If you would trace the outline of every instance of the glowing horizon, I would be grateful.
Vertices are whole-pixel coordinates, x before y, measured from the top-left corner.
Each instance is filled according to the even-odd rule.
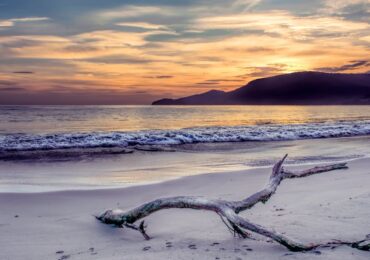
[[[370,71],[370,0],[316,0],[312,1],[274,0],[206,0],[196,1],[110,0],[104,1],[72,0],[62,0],[55,2],[16,0],[1,0],[0,8],[0,104],[146,104],[164,97],[171,98],[185,96],[213,89],[228,91],[245,84],[253,79],[291,72],[313,70],[327,72],[357,73]]]

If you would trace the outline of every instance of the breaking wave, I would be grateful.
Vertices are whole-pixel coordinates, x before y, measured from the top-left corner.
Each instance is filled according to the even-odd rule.
[[[77,133],[38,134],[18,134],[0,135],[0,152],[14,151],[27,151],[84,148],[104,148],[108,147],[131,148],[144,145],[148,147],[171,146],[186,144],[201,143],[236,142],[261,141],[277,141],[307,139],[345,137],[365,135],[370,135],[370,121],[353,121],[351,122],[313,123],[305,124],[277,125],[265,125],[225,127],[189,128],[178,130],[151,130],[131,132],[99,132]]]

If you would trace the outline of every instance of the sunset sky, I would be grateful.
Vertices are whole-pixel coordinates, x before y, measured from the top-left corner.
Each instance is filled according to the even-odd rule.
[[[0,104],[148,104],[157,99],[165,97],[180,97],[213,89],[230,90],[243,85],[252,79],[284,73],[309,70],[350,73],[370,71],[370,0],[181,0],[33,0],[0,0]]]

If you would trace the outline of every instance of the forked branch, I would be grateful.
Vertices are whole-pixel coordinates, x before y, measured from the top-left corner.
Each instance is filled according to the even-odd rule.
[[[266,203],[276,191],[279,185],[284,179],[306,177],[315,174],[336,170],[348,168],[346,163],[334,164],[316,167],[307,170],[299,171],[290,171],[286,170],[282,167],[287,155],[273,166],[272,173],[266,186],[262,190],[240,201],[213,200],[200,197],[184,196],[180,197],[162,198],[144,204],[138,207],[128,211],[116,210],[108,210],[96,218],[106,224],[112,224],[118,227],[125,227],[139,231],[143,235],[145,239],[150,239],[145,230],[144,221],[138,227],[134,223],[160,210],[174,208],[185,208],[197,210],[205,210],[214,212],[220,216],[224,224],[235,234],[243,238],[248,238],[249,234],[247,230],[272,239],[292,251],[305,251],[324,246],[332,246],[347,245],[362,250],[370,250],[370,238],[368,237],[364,240],[352,242],[340,241],[337,240],[325,243],[311,244],[304,244],[287,237],[284,235],[251,222],[237,214],[251,208],[259,202]]]

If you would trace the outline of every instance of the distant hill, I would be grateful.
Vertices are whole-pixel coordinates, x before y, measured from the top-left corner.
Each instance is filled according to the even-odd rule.
[[[228,92],[213,90],[200,94],[177,99],[163,99],[153,102],[153,105],[370,105],[370,74],[345,74],[333,73],[311,72],[297,72],[295,73],[287,74],[254,80],[242,87],[233,91]]]

